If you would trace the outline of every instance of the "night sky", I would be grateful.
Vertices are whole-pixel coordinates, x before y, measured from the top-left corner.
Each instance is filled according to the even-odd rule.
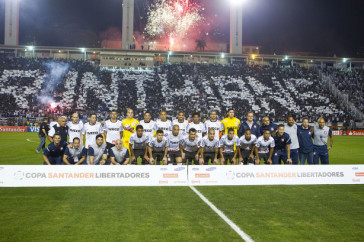
[[[262,52],[268,54],[284,54],[288,52],[309,52],[327,56],[350,57],[359,56],[358,52],[364,52],[364,0],[247,0],[244,7],[243,28],[243,45],[257,45],[262,46]],[[122,18],[121,0],[20,0],[20,44],[29,44],[33,42],[37,45],[52,46],[99,47],[101,41],[105,36],[120,37]],[[228,0],[196,0],[205,9],[205,13],[208,17],[213,16],[219,20],[219,26],[215,26],[215,30],[221,34],[215,38],[219,41],[229,42],[229,9]],[[135,0],[136,4],[135,11],[135,30],[141,32],[145,23],[145,19],[148,0]],[[0,45],[4,40],[4,0],[0,0]]]

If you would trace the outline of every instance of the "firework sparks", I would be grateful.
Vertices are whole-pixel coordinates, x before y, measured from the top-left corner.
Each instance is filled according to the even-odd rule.
[[[189,0],[162,0],[157,3],[152,5],[149,9],[147,25],[146,24],[145,31],[146,35],[150,38],[159,38],[168,37],[171,41],[172,44],[174,38],[184,38],[192,28],[197,26],[203,19],[200,13],[200,7],[196,4],[190,3]]]

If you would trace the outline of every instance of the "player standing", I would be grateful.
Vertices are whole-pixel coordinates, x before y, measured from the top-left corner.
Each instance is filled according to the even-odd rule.
[[[290,157],[290,147],[291,141],[290,137],[287,133],[283,132],[285,131],[285,126],[281,123],[278,127],[276,135],[274,136],[273,137],[275,145],[274,150],[274,154],[272,159],[273,165],[277,165],[281,164],[281,160],[283,160],[284,164],[292,164],[292,161]]]
[[[333,144],[333,137],[331,129],[329,127],[325,126],[325,120],[324,118],[320,118],[318,123],[319,124],[314,126],[314,130],[313,151],[313,155],[314,155],[313,159],[313,163],[317,165],[319,164],[319,160],[321,160],[321,164],[329,165],[329,153],[332,148]],[[330,138],[330,145],[331,146],[327,147],[327,140],[329,136]]]
[[[62,143],[63,142],[67,142],[69,130],[68,126],[66,125],[67,121],[67,118],[64,116],[62,116],[58,118],[58,123],[49,128],[51,129],[50,130],[48,134],[48,140],[51,142],[53,142],[53,137],[56,133],[60,134]]]
[[[220,139],[220,135],[222,131],[222,125],[220,121],[218,120],[217,119],[217,110],[216,112],[215,110],[210,112],[210,120],[208,120],[204,123],[203,132],[203,137],[208,133],[210,129],[211,129],[215,130],[214,135],[215,135],[214,137],[219,140]]]
[[[83,144],[83,135],[81,132],[83,128],[83,122],[79,120],[79,116],[77,113],[73,113],[71,117],[72,121],[67,122],[67,126],[69,127],[69,142],[73,142],[74,138],[79,138],[82,142]]]
[[[254,119],[254,113],[251,111],[249,111],[246,116],[246,120],[242,122],[239,128],[239,133],[238,131],[239,137],[240,137],[244,135],[246,129],[250,129],[252,134],[259,138],[260,134],[260,128],[258,124]]]
[[[144,126],[143,127],[143,133],[148,136],[149,140],[150,139],[155,135],[156,131],[154,131],[154,127],[155,123],[152,119],[151,121],[151,116],[150,112],[146,112],[144,115],[144,120],[140,121],[140,125]]]
[[[291,116],[290,115],[287,119],[287,123],[285,126],[285,132],[289,135],[291,140],[290,149],[290,153],[292,161],[292,162],[294,165],[298,165],[299,151],[300,146],[299,145],[298,137],[297,133],[298,129],[293,117]]]
[[[134,112],[132,109],[128,109],[127,112],[127,118],[126,118],[122,120],[123,130],[124,128],[123,135],[123,144],[128,150],[129,148],[129,143],[130,137],[135,131],[136,127],[139,123],[139,121],[135,119],[134,118]]]
[[[83,129],[81,133],[86,136],[85,148],[87,149],[96,144],[96,136],[103,133],[103,128],[101,124],[102,123],[97,122],[97,115],[95,114],[91,114],[89,120],[90,121],[85,124],[84,123]]]
[[[203,128],[204,126],[202,122],[200,122],[200,114],[198,113],[194,113],[192,116],[192,122],[188,124],[186,130],[189,135],[189,130],[193,128],[196,130],[196,134],[199,139],[202,139],[202,134]]]
[[[270,118],[266,116],[266,117],[263,118],[263,123],[260,128],[260,135],[263,135],[265,130],[269,130],[271,134],[271,136],[273,136],[277,133],[276,132],[278,126],[275,124],[271,122]]]
[[[123,126],[121,121],[116,119],[118,114],[117,111],[113,110],[110,114],[110,119],[105,121],[103,129],[104,131],[104,137],[106,137],[106,141],[107,149],[109,152],[111,148],[115,146],[116,141],[122,139],[123,135]]]
[[[308,164],[313,164],[313,143],[312,138],[313,132],[312,127],[309,127],[309,122],[308,118],[303,118],[302,123],[302,125],[297,125],[298,129],[297,135],[298,133],[299,147],[300,145],[299,152],[299,157],[300,163],[301,165],[305,165],[306,161],[306,159]]]
[[[178,125],[179,127],[179,134],[182,135],[186,135],[187,133],[187,127],[189,122],[186,120],[185,119],[185,114],[183,112],[179,112],[177,115],[177,119],[172,121],[172,128],[174,125]]]
[[[171,131],[172,124],[170,120],[167,120],[167,112],[163,110],[163,111],[160,112],[160,119],[156,121],[154,127],[154,131],[161,130],[163,130],[164,134],[165,138],[166,137],[170,134],[170,129]]]
[[[223,133],[226,134],[228,134],[228,130],[231,129],[235,130],[234,131],[235,136],[236,135],[238,134],[239,124],[240,126],[240,121],[239,119],[235,117],[235,113],[233,109],[229,109],[227,114],[228,116],[224,119],[221,121],[223,129]]]

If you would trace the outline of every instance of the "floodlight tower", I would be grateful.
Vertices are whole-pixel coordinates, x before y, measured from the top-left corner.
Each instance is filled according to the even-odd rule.
[[[233,54],[242,54],[242,31],[243,13],[243,9],[242,5],[245,0],[229,0],[230,2],[230,53]]]
[[[134,12],[134,0],[123,0],[122,9],[123,7],[122,32],[122,49],[127,50],[125,49],[129,49],[129,46],[133,44],[133,32]]]
[[[7,45],[14,45],[14,46],[19,44],[19,0],[5,0],[5,23],[4,30],[5,28],[4,35],[4,44]]]

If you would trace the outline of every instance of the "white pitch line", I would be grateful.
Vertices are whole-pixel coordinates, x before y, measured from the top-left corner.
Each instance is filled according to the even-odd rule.
[[[253,242],[252,238],[243,231],[233,222],[221,211],[212,203],[193,186],[190,186],[190,187],[206,204],[226,222],[235,232],[237,232],[242,239],[248,242]]]
[[[39,143],[35,141],[33,141],[29,140],[31,139],[26,139],[26,141],[30,142]]]

